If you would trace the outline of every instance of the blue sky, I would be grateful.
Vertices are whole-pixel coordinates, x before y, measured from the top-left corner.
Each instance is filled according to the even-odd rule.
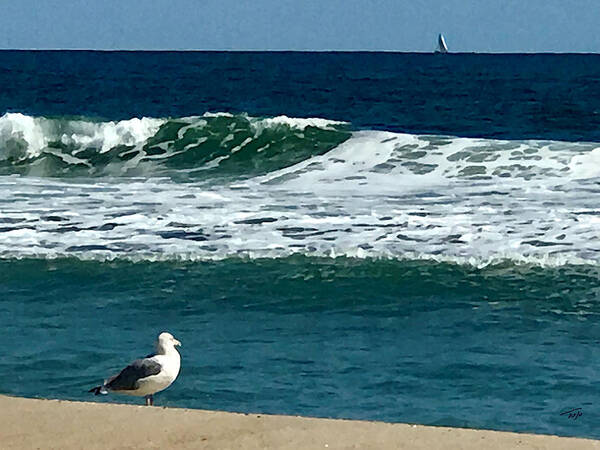
[[[597,23],[600,16],[600,1],[595,0],[374,0],[154,0],[0,0],[0,48],[166,49],[235,50],[361,50],[430,51],[434,49],[437,33],[444,33],[451,51],[502,52],[600,52],[600,36]]]

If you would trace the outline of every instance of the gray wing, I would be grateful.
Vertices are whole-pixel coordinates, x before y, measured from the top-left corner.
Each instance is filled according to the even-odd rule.
[[[161,370],[161,365],[156,361],[149,359],[138,359],[125,368],[117,375],[109,379],[105,385],[108,388],[114,390],[134,390],[138,388],[138,380],[150,376],[158,374]]]

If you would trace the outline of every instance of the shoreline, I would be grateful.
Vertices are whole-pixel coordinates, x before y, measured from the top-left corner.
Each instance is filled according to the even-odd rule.
[[[157,406],[151,407],[124,404],[32,399],[0,395],[0,441],[5,449],[48,448],[74,449],[83,448],[99,448],[264,449],[425,449],[448,448],[473,449],[577,449],[600,448],[600,440],[484,430],[336,419],[329,419],[170,408]]]

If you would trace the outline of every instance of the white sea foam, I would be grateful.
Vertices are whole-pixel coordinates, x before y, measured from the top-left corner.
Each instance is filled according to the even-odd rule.
[[[577,179],[596,178],[600,176],[600,147],[592,150],[592,151],[582,154],[574,156],[570,162],[569,165],[570,172],[573,174],[573,178]]]
[[[594,264],[598,261],[600,221],[592,201],[576,192],[528,192],[515,186],[505,192],[486,193],[495,188],[489,184],[471,185],[463,183],[440,190],[415,190],[375,196],[372,190],[334,193],[308,185],[303,192],[258,183],[254,188],[228,188],[174,183],[168,180],[148,180],[108,181],[95,184],[53,181],[28,177],[1,177],[0,187],[3,228],[0,252],[3,257],[26,256],[56,257],[70,255],[85,259],[109,259],[118,258],[158,260],[162,259],[205,260],[233,257],[282,257],[294,254],[335,257],[340,256],[403,259],[425,259],[471,264],[478,267],[507,260],[517,263],[549,266],[567,264]]]
[[[150,118],[136,118],[114,122],[95,122],[84,120],[61,120],[27,116],[19,113],[6,113],[0,119],[0,159],[11,157],[18,159],[24,159],[38,157],[44,150],[59,156],[57,150],[48,149],[49,144],[59,142],[65,145],[75,146],[74,155],[87,148],[96,148],[100,154],[118,146],[139,146],[156,133],[165,120]]]
[[[505,262],[551,266],[570,264],[597,264],[600,260],[600,211],[595,200],[600,192],[597,179],[598,144],[549,141],[508,141],[401,134],[381,131],[360,131],[331,151],[259,177],[228,183],[177,183],[168,178],[106,178],[66,180],[11,176],[0,177],[0,257],[51,257],[73,256],[84,259],[208,260],[235,257],[283,257],[295,254],[331,257],[422,259],[470,264],[478,267]],[[10,138],[24,140],[33,148],[47,146],[44,122],[17,115],[8,120],[0,119],[0,134],[6,143]],[[161,123],[141,120],[115,123],[111,131],[78,132],[77,136],[106,136],[97,142],[111,142],[117,132],[135,147]],[[227,155],[213,159],[203,168],[214,167],[249,144],[245,139]],[[191,124],[205,119],[198,117],[185,119]]]
[[[284,125],[295,129],[304,130],[307,126],[325,129],[341,125],[347,125],[347,122],[330,120],[321,118],[291,118],[284,115],[271,118],[255,119],[252,124],[258,129],[263,128],[269,128],[278,125]]]
[[[18,158],[23,154],[30,156],[37,156],[46,146],[48,141],[48,137],[42,126],[43,122],[38,119],[18,113],[5,113],[0,119],[0,160],[10,158]]]
[[[100,149],[100,153],[106,152],[120,145],[127,146],[137,146],[143,144],[152,136],[156,133],[165,120],[144,117],[140,119],[136,118],[115,122],[107,122],[97,123],[81,121],[70,121],[69,126],[71,134],[61,134],[61,141],[67,145],[75,145],[81,148],[91,147]]]
[[[276,182],[279,178],[298,187],[305,185],[317,185],[321,188],[332,190],[354,189],[358,186],[385,192],[455,183],[459,180],[489,180],[501,184],[510,183],[515,180],[522,185],[536,179],[535,185],[554,185],[566,179],[583,179],[596,177],[599,173],[600,157],[596,143],[574,143],[551,141],[513,141],[435,136],[424,136],[374,131],[355,132],[353,138],[324,155],[316,156],[294,166],[270,173],[262,178],[262,182]]]

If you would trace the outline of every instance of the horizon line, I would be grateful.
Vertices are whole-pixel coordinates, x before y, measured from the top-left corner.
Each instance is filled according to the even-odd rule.
[[[186,49],[156,48],[158,49],[132,48],[83,48],[8,48],[0,47],[0,51],[49,51],[98,52],[181,52],[216,53],[381,53],[404,54],[436,54],[435,50],[427,51],[405,50],[373,49],[262,49],[196,49],[192,48]],[[506,55],[537,55],[541,54],[558,55],[596,55],[600,54],[599,52],[584,51],[450,51],[444,55],[461,54]]]

